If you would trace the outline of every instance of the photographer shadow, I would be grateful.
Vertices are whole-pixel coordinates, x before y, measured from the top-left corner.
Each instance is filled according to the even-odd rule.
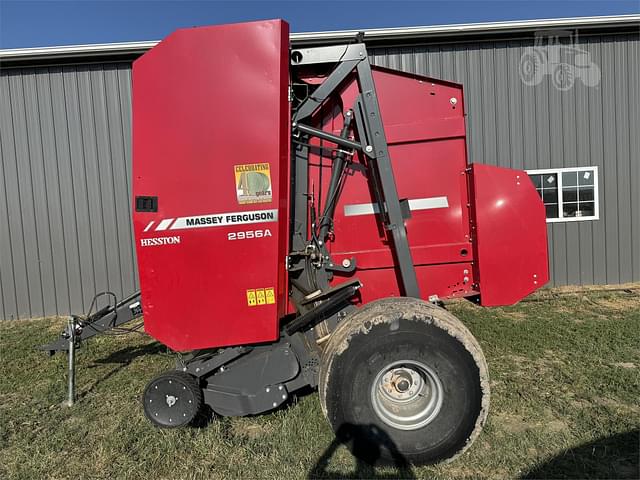
[[[386,433],[374,425],[365,425],[343,424],[336,433],[336,437],[320,457],[308,474],[308,479],[325,478],[357,478],[380,479],[394,479],[399,478],[416,479],[413,470],[406,458],[402,455],[393,441]],[[346,445],[353,454],[356,460],[355,469],[351,472],[341,472],[328,470],[329,463],[341,444]],[[384,450],[393,458],[391,464],[385,462],[384,472],[375,466],[380,464]]]

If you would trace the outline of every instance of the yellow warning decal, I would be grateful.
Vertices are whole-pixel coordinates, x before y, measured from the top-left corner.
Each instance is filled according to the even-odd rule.
[[[263,289],[256,289],[257,304],[260,305],[265,305],[266,303],[265,290]]]
[[[261,305],[268,305],[275,304],[275,290],[272,286],[271,288],[266,288],[250,289],[246,290],[247,304],[250,307]]]
[[[237,200],[239,204],[268,203],[272,201],[272,187],[270,173],[270,163],[258,163],[256,164],[246,164],[234,166]]]
[[[251,289],[246,291],[247,301],[248,306],[253,307],[251,306],[256,306],[257,302],[256,301],[256,291],[253,289]]]
[[[266,299],[266,303],[269,304],[275,304],[275,297],[274,288],[267,288],[266,290],[265,288]]]

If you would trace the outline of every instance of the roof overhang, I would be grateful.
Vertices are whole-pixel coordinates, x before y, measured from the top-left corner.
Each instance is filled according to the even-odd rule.
[[[365,41],[371,45],[382,44],[413,43],[417,41],[449,41],[453,38],[461,40],[471,36],[480,39],[501,36],[529,34],[538,30],[559,28],[576,30],[583,34],[592,31],[632,28],[636,31],[640,25],[640,15],[625,15],[528,20],[410,27],[366,29],[362,30],[365,34]],[[106,58],[134,58],[156,45],[159,41],[145,41],[99,44],[44,47],[36,48],[0,49],[0,61],[6,65],[10,63],[48,62],[81,60],[86,61],[100,61]],[[360,30],[344,30],[338,31],[292,33],[290,38],[293,46],[328,44],[333,44],[353,40]]]

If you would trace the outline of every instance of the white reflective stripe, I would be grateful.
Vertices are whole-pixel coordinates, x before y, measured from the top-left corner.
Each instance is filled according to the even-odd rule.
[[[379,208],[377,204],[368,203],[362,204],[344,205],[344,216],[354,216],[370,214],[379,213]]]
[[[409,206],[410,210],[423,210],[430,209],[449,208],[448,199],[445,195],[440,197],[429,197],[409,200]],[[369,203],[363,204],[344,205],[344,216],[354,216],[372,214],[376,214],[380,212],[377,204]]]
[[[166,230],[173,221],[174,219],[172,218],[170,219],[163,219],[158,225],[155,230],[158,231]]]
[[[152,222],[148,222],[150,223],[145,227],[144,232],[146,232],[151,228],[154,223],[154,221],[150,221]]]
[[[409,204],[410,210],[423,210],[430,209],[449,208],[448,199],[445,195],[440,197],[431,197],[415,199],[410,199]]]
[[[210,227],[247,224],[270,222],[276,222],[278,219],[278,209],[271,209],[269,210],[219,213],[177,218],[175,222],[171,227],[170,230]]]

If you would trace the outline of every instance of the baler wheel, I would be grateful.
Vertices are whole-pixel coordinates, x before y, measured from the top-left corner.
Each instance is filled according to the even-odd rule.
[[[145,415],[155,425],[162,428],[176,428],[188,425],[198,418],[203,408],[203,393],[197,381],[193,376],[183,372],[175,371],[169,371],[158,376],[147,385],[142,398]]]
[[[489,382],[487,366],[481,348],[469,330],[452,314],[441,307],[413,298],[391,298],[372,302],[342,321],[331,336],[323,353],[319,379],[319,393],[323,411],[339,439],[345,443],[356,456],[372,464],[398,464],[402,462],[425,464],[454,459],[467,449],[479,434],[486,420],[489,404]]]

